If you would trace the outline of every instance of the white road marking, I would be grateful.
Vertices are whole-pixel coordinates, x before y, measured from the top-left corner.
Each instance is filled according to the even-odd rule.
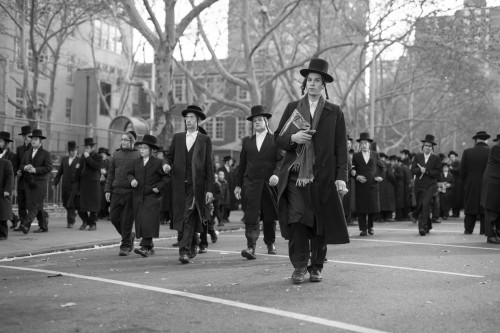
[[[296,320],[309,322],[329,327],[341,329],[353,332],[366,333],[386,333],[382,331],[338,321],[321,318],[293,312],[244,303],[181,291],[157,287],[122,281],[76,274],[63,272],[40,269],[21,267],[8,266],[0,265],[0,268],[17,270],[34,272],[55,275],[61,274],[61,275],[79,279],[91,280],[106,283],[140,289],[177,296],[234,307],[279,316]]]
[[[374,228],[375,233],[377,230],[390,231],[403,231],[412,232],[416,234],[418,234],[418,229],[414,228],[410,229],[411,228],[406,229],[398,228],[383,228],[377,227],[379,228]],[[431,233],[452,233],[463,234],[463,231],[445,230],[441,230],[431,229]]]
[[[471,246],[459,245],[446,244],[430,243],[415,242],[399,241],[383,240],[369,239],[351,238],[351,240],[356,241],[376,242],[387,243],[407,244],[416,245],[426,245],[430,246],[449,247],[459,248],[476,249],[485,250],[500,251],[500,248],[480,247]]]
[[[354,265],[374,267],[404,270],[421,272],[439,274],[458,276],[465,277],[481,278],[485,278],[485,276],[469,274],[444,271],[431,270],[400,266],[387,265],[368,263],[347,261],[329,260],[327,262],[350,265]],[[241,254],[241,252],[235,251],[225,250],[219,249],[217,250],[207,250],[210,252],[214,252],[229,254]],[[264,256],[284,258],[288,258],[288,256],[282,255],[274,255],[263,253],[256,253],[257,256]],[[155,246],[156,249],[178,250],[176,249],[178,248],[162,247]]]

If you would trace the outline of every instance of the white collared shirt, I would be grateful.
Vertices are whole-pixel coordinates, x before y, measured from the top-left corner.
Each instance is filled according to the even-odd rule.
[[[267,134],[267,130],[262,131],[264,132],[258,133],[257,131],[256,136],[256,143],[259,153],[262,146],[263,142],[265,139]]]
[[[69,156],[69,160],[68,161],[69,165],[71,165],[75,157],[73,157]]]
[[[424,152],[424,160],[426,165],[427,163],[429,158],[431,154],[426,155]]]
[[[34,150],[36,149],[33,149],[32,156],[33,159],[36,154],[38,150],[39,149]]]
[[[194,144],[195,141],[197,137],[198,131],[195,131],[191,133],[189,132],[186,133],[186,146],[188,151],[190,151],[190,150]]]
[[[0,154],[0,159],[2,159],[5,154],[6,154],[7,150],[5,150],[1,153]]]
[[[313,118],[319,101],[320,100],[313,102],[309,100],[310,106],[310,113],[312,118]]]
[[[370,158],[370,151],[366,152],[362,152],[363,157],[366,164],[367,164]]]
[[[149,157],[145,158],[143,158],[143,165],[145,166],[149,160]]]

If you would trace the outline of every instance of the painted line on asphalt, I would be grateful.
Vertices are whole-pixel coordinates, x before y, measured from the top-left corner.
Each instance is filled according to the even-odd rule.
[[[374,228],[374,231],[380,230],[387,231],[404,231],[413,232],[416,234],[418,234],[418,229],[408,229],[388,228]],[[463,231],[457,231],[449,230],[451,231],[443,230],[438,230],[432,229],[431,232],[434,233],[452,233],[463,234]]]
[[[476,249],[485,250],[500,251],[500,248],[480,247],[473,246],[457,245],[448,244],[428,243],[417,242],[399,241],[384,240],[366,239],[354,238],[350,238],[351,240],[356,241],[374,242],[389,243],[405,244],[416,245],[426,245],[430,246],[447,247],[459,248]]]
[[[260,306],[239,302],[213,297],[186,292],[128,282],[110,279],[95,277],[63,272],[23,267],[5,266],[0,264],[0,268],[33,272],[55,275],[61,274],[61,275],[79,279],[82,279],[123,286],[151,291],[193,299],[213,303],[264,313],[292,319],[302,321],[313,323],[329,327],[341,329],[353,332],[366,333],[386,333],[382,331],[338,321],[321,318],[293,312]]]
[[[409,267],[377,264],[358,262],[346,261],[332,260],[328,260],[328,262],[350,265],[366,266],[373,267],[394,269],[430,273],[448,275],[465,277],[482,278],[486,276],[461,273],[450,272],[448,271],[442,271],[423,269]],[[220,249],[218,250],[207,250],[210,252],[217,252],[223,254],[241,254],[241,252],[236,251],[224,250]],[[264,256],[284,258],[289,258],[288,256],[282,255],[274,255],[263,253],[255,253],[259,256]],[[178,250],[178,248],[162,247],[155,246],[155,249]]]

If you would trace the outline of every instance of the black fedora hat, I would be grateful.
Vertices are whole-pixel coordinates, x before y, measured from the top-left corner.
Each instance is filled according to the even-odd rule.
[[[157,144],[157,140],[155,136],[147,134],[145,134],[142,140],[142,141],[135,143],[138,144],[145,144],[156,150],[160,149],[159,148]]]
[[[407,155],[410,155],[410,151],[406,149],[404,149],[399,152]]]
[[[486,140],[490,138],[491,136],[485,131],[479,131],[471,138],[475,140],[477,139]]]
[[[259,116],[263,116],[267,118],[268,119],[272,117],[273,116],[269,113],[265,112],[265,110],[264,106],[260,105],[256,105],[251,108],[251,114],[248,118],[247,116],[247,120],[252,121],[253,118]]]
[[[454,151],[453,150],[449,152],[448,156],[449,158],[452,154],[453,155],[457,157],[458,157],[458,154]]]
[[[224,163],[225,162],[230,160],[233,158],[230,156],[226,156],[224,157],[223,158]]]
[[[12,142],[14,141],[10,139],[10,134],[11,133],[2,131],[1,133],[0,131],[0,139],[2,139],[7,142]]]
[[[68,144],[68,151],[72,151],[77,149],[78,147],[75,141],[69,141]]]
[[[426,135],[424,139],[425,140],[421,140],[422,143],[431,143],[433,145],[437,145],[437,143],[435,143],[435,138],[434,136],[430,134],[426,134]]]
[[[46,139],[45,135],[44,137],[42,131],[43,130],[38,129],[34,129],[31,133],[33,134],[29,135],[30,138],[37,137],[41,139]]]
[[[92,137],[88,137],[90,138],[85,138],[84,141],[84,146],[94,146],[95,144]]]
[[[200,119],[200,120],[204,120],[206,119],[206,115],[205,115],[200,107],[195,105],[188,105],[186,109],[181,112],[182,116],[185,117],[189,113],[193,113],[197,115]]]
[[[103,153],[108,155],[109,157],[110,155],[109,151],[108,149],[103,147],[99,147],[98,152],[98,154],[102,154]]]
[[[32,127],[29,125],[25,126],[22,126],[21,129],[21,133],[18,135],[26,135],[30,133],[32,133]]]
[[[363,133],[360,133],[360,138],[355,141],[359,142],[363,140],[370,142],[370,143],[374,141],[370,138],[370,137],[369,133],[365,132],[361,132]]]
[[[497,134],[497,136],[494,140],[493,138],[493,141],[496,142],[500,140],[500,134]]]
[[[380,158],[388,158],[388,155],[383,152],[380,152],[379,154]]]
[[[325,82],[330,83],[334,81],[333,77],[332,76],[328,74],[328,64],[325,60],[318,58],[311,60],[307,69],[302,69],[301,68],[300,73],[303,77],[307,77],[308,74],[312,72],[317,73],[323,76]]]
[[[391,161],[396,161],[400,158],[398,156],[394,155],[390,155],[388,159]]]
[[[353,141],[354,139],[352,137],[351,138],[349,134],[347,134],[347,140],[349,141]]]

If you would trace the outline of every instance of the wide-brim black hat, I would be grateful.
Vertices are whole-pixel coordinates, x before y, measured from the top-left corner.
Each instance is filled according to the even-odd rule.
[[[18,135],[26,135],[30,133],[32,133],[32,127],[28,125],[26,126],[22,126],[21,129],[21,133]]]
[[[226,156],[224,157],[223,158],[224,163],[225,162],[230,160],[233,158],[230,156]]]
[[[422,143],[431,143],[433,145],[437,145],[437,143],[435,143],[435,137],[433,135],[429,134],[427,134],[424,139],[425,140],[421,140]]]
[[[84,146],[94,146],[95,144],[93,140],[93,138],[85,138],[84,141]]]
[[[0,139],[2,139],[7,142],[12,142],[14,141],[10,139],[10,134],[11,133],[2,131],[1,133],[0,131]]]
[[[405,149],[404,149],[399,152],[401,153],[405,153],[403,154],[410,155],[411,154],[409,150]]]
[[[452,156],[450,155],[456,155],[454,156],[458,157],[458,154],[454,151],[453,150],[449,152],[448,157]]]
[[[29,136],[30,138],[37,137],[41,139],[46,139],[46,138],[43,134],[42,130],[38,129],[34,129],[31,133],[33,133]]]
[[[252,121],[253,118],[258,116],[262,116],[267,118],[268,119],[272,117],[273,116],[269,113],[265,112],[265,110],[264,106],[260,105],[256,105],[251,108],[251,114],[248,118],[247,116],[247,120]]]
[[[472,139],[476,140],[477,139],[486,140],[490,138],[491,136],[485,131],[480,131],[476,133],[477,134],[473,136]]]
[[[334,81],[333,77],[332,76],[328,74],[328,64],[325,60],[318,58],[311,60],[307,69],[302,69],[301,68],[300,73],[303,77],[307,77],[308,74],[312,72],[320,74],[324,78],[325,82],[330,83]]]
[[[98,150],[98,154],[99,154],[103,153],[108,155],[109,157],[110,155],[109,150],[107,148],[101,147]]]
[[[370,142],[370,143],[374,141],[370,138],[370,137],[369,133],[365,132],[361,132],[363,133],[360,133],[360,137],[355,141],[359,142],[363,140]]]
[[[149,146],[154,149],[158,150],[159,148],[157,144],[157,140],[155,136],[147,134],[145,134],[142,140],[142,141],[135,143],[138,144],[145,144]]]
[[[388,155],[382,152],[380,152],[379,155],[382,159],[382,157],[387,158],[388,158]]]
[[[182,116],[185,117],[189,113],[193,113],[197,115],[200,119],[200,120],[204,120],[206,119],[206,115],[205,115],[200,107],[195,105],[188,105],[186,109],[181,112]]]
[[[77,149],[78,147],[75,141],[69,141],[68,144],[68,151],[71,151]]]
[[[500,140],[500,134],[497,134],[497,136],[494,140],[493,138],[493,141],[496,142]]]

